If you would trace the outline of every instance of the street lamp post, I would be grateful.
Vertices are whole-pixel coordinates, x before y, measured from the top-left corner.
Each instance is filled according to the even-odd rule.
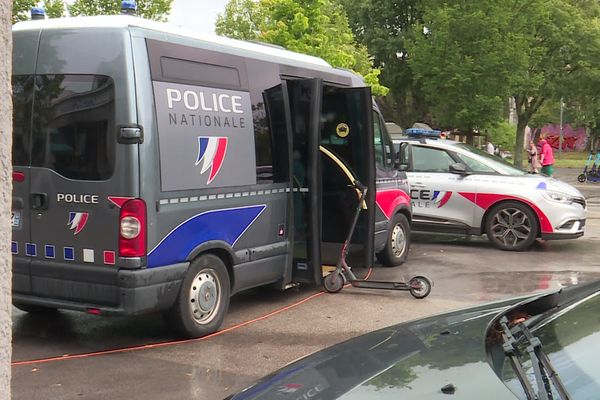
[[[562,155],[563,137],[563,116],[564,104],[563,99],[561,96],[560,103],[560,122],[559,141],[559,157],[563,156]]]

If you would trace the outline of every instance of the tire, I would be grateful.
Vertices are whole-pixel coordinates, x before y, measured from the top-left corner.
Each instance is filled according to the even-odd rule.
[[[32,314],[52,314],[57,313],[58,310],[55,308],[36,305],[20,303],[13,303],[13,306],[22,311]]]
[[[487,217],[485,228],[488,238],[493,245],[501,250],[514,251],[522,251],[528,249],[534,243],[539,231],[539,224],[536,214],[526,205],[516,201],[508,201],[495,206],[491,209]]]
[[[579,174],[577,178],[578,182],[583,183],[585,183],[587,179],[586,175],[584,174]]]
[[[342,274],[334,271],[326,276],[323,281],[323,285],[326,291],[330,293],[337,293],[341,291],[344,285],[344,278]]]
[[[378,261],[385,267],[391,267],[398,266],[404,263],[408,256],[410,245],[410,225],[406,216],[401,213],[396,213],[390,221],[385,248],[377,254]]]
[[[410,293],[414,298],[418,299],[422,299],[426,297],[430,294],[433,285],[430,279],[423,276],[416,276],[411,278],[409,282],[410,289]]]
[[[175,303],[165,316],[172,328],[185,337],[192,338],[205,336],[218,330],[228,309],[230,297],[230,281],[228,272],[222,260],[217,256],[210,254],[205,254],[198,257],[191,263]]]

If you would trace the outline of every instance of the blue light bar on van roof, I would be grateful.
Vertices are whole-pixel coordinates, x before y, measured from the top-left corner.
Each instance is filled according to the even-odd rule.
[[[31,19],[34,20],[45,19],[45,12],[44,8],[40,7],[32,7],[30,11]]]
[[[121,13],[124,14],[130,15],[135,14],[136,8],[137,10],[137,5],[135,1],[131,0],[123,0],[121,4]]]
[[[419,128],[408,128],[410,129],[406,129],[405,133],[410,137],[423,137],[440,138],[441,136],[441,131],[437,130],[430,130]]]

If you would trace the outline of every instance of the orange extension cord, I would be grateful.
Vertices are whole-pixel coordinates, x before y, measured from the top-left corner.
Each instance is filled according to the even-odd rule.
[[[11,363],[12,367],[32,365],[66,360],[79,359],[104,355],[130,352],[164,347],[206,340],[225,334],[230,332],[266,319],[296,307],[322,295],[328,292],[321,291],[296,302],[288,305],[264,315],[235,325],[224,329],[203,337],[190,339],[186,339],[134,346],[86,353],[74,354],[69,354],[53,357],[22,361],[16,361]],[[371,276],[372,270],[370,266],[364,280],[367,280]],[[351,284],[347,284],[343,287],[351,286]]]

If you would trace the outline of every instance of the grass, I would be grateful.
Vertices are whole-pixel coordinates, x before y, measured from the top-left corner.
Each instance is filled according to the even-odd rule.
[[[555,161],[554,168],[583,168],[588,159],[589,153],[585,152],[564,152],[560,155],[557,150],[554,150],[554,155]],[[525,167],[527,163],[527,153],[524,153],[523,158]]]
[[[564,152],[560,154],[556,151],[554,151],[555,164],[554,165],[555,168],[583,168],[588,159],[589,153],[585,152]]]

